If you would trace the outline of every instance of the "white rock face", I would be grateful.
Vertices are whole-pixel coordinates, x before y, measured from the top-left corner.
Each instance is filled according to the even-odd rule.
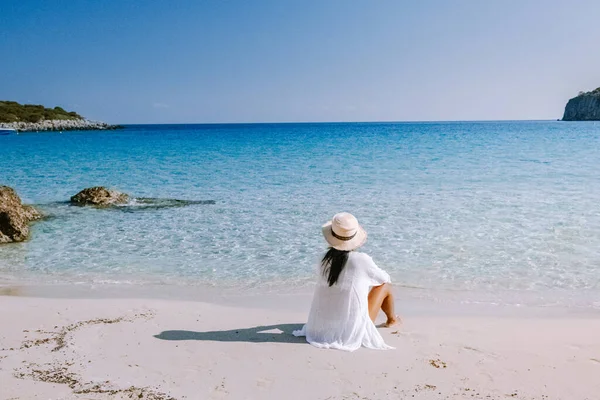
[[[34,123],[26,122],[0,123],[0,127],[7,128],[11,128],[21,132],[30,131],[56,131],[79,130],[101,130],[116,129],[117,126],[107,124],[107,123],[82,119],[76,119],[72,120],[46,120]]]

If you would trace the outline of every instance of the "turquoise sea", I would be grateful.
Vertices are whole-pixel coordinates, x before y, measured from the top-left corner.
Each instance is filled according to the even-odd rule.
[[[364,250],[405,289],[441,300],[445,294],[459,294],[464,301],[600,308],[600,123],[531,122],[379,123],[171,125],[131,125],[122,130],[99,132],[31,133],[0,137],[0,183],[15,188],[25,202],[37,205],[49,218],[34,224],[29,242],[0,246],[0,281],[42,284],[80,283],[88,284],[209,286],[264,291],[274,288],[310,289],[315,267],[325,247],[319,228],[335,213],[344,210],[356,215],[370,235]],[[215,200],[215,204],[152,207],[136,202],[109,210],[69,206],[68,199],[84,187],[105,185],[138,197],[191,200]]]

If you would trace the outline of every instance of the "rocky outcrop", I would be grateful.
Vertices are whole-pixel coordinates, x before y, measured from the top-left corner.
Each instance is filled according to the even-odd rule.
[[[563,121],[591,121],[600,120],[600,88],[598,88],[590,92],[580,92],[578,96],[571,99],[567,103],[563,117]]]
[[[142,197],[136,198],[120,192],[102,187],[92,187],[83,190],[71,197],[70,202],[75,205],[90,205],[100,207],[109,207],[115,205],[127,205],[124,207],[117,207],[121,210],[128,212],[132,212],[136,210],[148,210],[168,208],[183,207],[193,205],[213,205],[217,203],[213,200],[186,200],[163,198],[148,198]]]
[[[12,188],[5,186],[0,186],[0,243],[19,242],[27,239],[29,235],[29,222],[36,220],[41,218],[41,214],[31,206],[23,205],[20,198]]]
[[[92,121],[84,119],[72,119],[68,120],[45,120],[38,122],[18,122],[0,123],[0,127],[14,129],[19,132],[36,131],[58,131],[81,130],[108,130],[121,128],[121,126],[108,124],[103,122]]]
[[[129,199],[128,195],[117,191],[108,189],[100,186],[101,187],[96,187],[86,188],[70,198],[71,204],[80,205],[108,206],[127,203]]]

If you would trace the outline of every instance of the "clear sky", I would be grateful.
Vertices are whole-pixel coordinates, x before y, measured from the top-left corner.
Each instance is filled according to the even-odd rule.
[[[600,86],[600,1],[594,0],[282,0],[0,0],[0,98],[50,106],[59,105],[94,119],[117,123],[318,121],[553,119],[561,117],[567,100],[581,90],[590,90]]]

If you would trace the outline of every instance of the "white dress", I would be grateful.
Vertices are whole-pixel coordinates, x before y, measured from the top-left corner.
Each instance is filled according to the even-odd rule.
[[[350,251],[347,263],[334,286],[328,287],[327,277],[319,270],[318,284],[315,290],[308,321],[301,330],[293,331],[294,336],[305,336],[307,341],[312,345],[321,348],[330,348],[348,351],[354,351],[362,346],[374,349],[392,349],[393,347],[386,345],[382,337],[369,317],[368,306],[368,295],[371,288],[391,281],[389,275],[375,264],[370,256],[364,253]]]

